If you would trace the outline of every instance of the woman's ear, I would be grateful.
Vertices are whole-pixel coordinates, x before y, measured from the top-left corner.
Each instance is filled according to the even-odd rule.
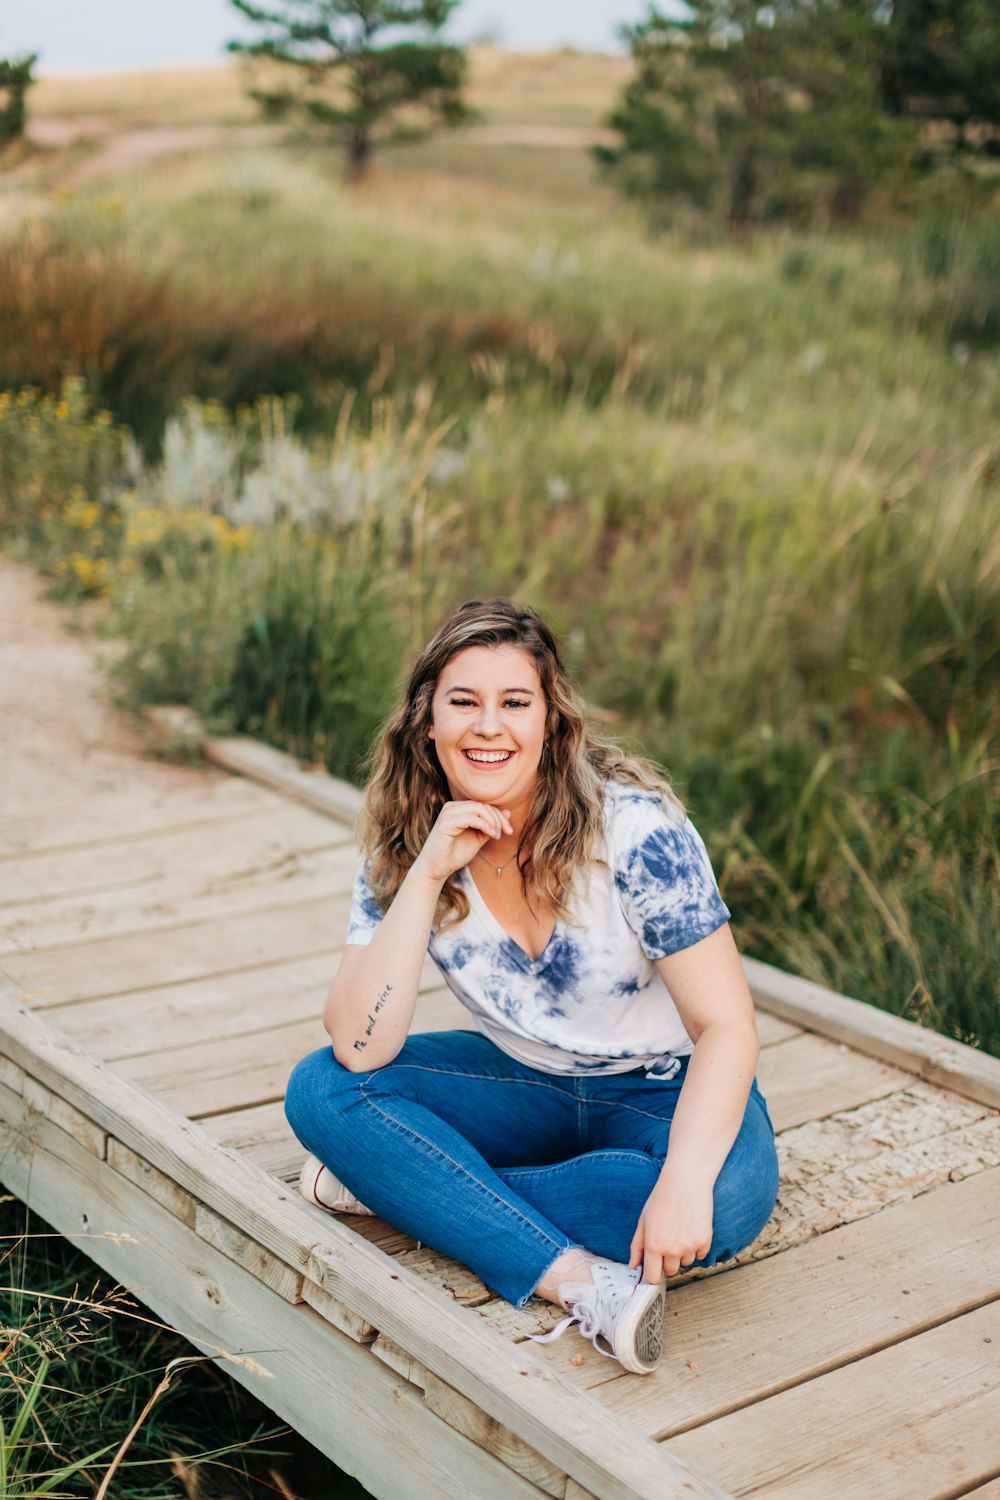
[[[427,733],[429,740],[433,741],[435,738],[435,733],[434,729],[433,724],[429,726]]]

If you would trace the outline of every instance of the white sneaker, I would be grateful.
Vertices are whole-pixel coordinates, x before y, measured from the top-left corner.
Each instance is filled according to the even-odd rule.
[[[345,1185],[314,1156],[308,1156],[299,1175],[299,1189],[305,1200],[331,1213],[352,1213],[372,1216],[372,1211],[360,1203]]]
[[[616,1358],[630,1373],[647,1374],[655,1369],[661,1353],[665,1294],[665,1282],[655,1286],[642,1280],[642,1267],[630,1268],[622,1264],[597,1262],[591,1265],[592,1283],[561,1283],[558,1288],[560,1299],[570,1313],[549,1334],[535,1337],[538,1342],[549,1342],[560,1336],[572,1322],[578,1323],[580,1333],[591,1340],[599,1353]],[[610,1349],[601,1348],[599,1337],[610,1345]]]

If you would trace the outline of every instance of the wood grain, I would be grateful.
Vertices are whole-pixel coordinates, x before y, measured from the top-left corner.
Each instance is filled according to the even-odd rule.
[[[770,1500],[943,1500],[995,1473],[1000,1422],[1000,1304],[995,1302],[846,1367],[667,1441],[666,1448],[698,1466],[737,1496],[765,1493]]]

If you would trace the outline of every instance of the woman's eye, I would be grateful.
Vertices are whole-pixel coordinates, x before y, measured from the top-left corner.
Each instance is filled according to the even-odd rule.
[[[470,707],[474,706],[473,700],[465,698],[451,698],[449,701],[449,706],[464,707]]]
[[[504,705],[511,708],[525,708],[529,706],[528,702],[525,700],[513,699],[508,699]]]

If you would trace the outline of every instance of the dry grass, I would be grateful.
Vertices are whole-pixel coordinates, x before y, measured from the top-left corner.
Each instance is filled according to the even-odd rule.
[[[258,119],[257,108],[244,92],[240,65],[234,61],[206,67],[172,68],[74,78],[53,76],[41,79],[30,96],[31,114],[38,120],[86,119],[113,123],[116,128],[214,123],[239,124]],[[629,58],[564,50],[548,53],[516,54],[481,44],[468,50],[470,69],[469,102],[494,122],[585,127],[599,125],[632,68]]]

